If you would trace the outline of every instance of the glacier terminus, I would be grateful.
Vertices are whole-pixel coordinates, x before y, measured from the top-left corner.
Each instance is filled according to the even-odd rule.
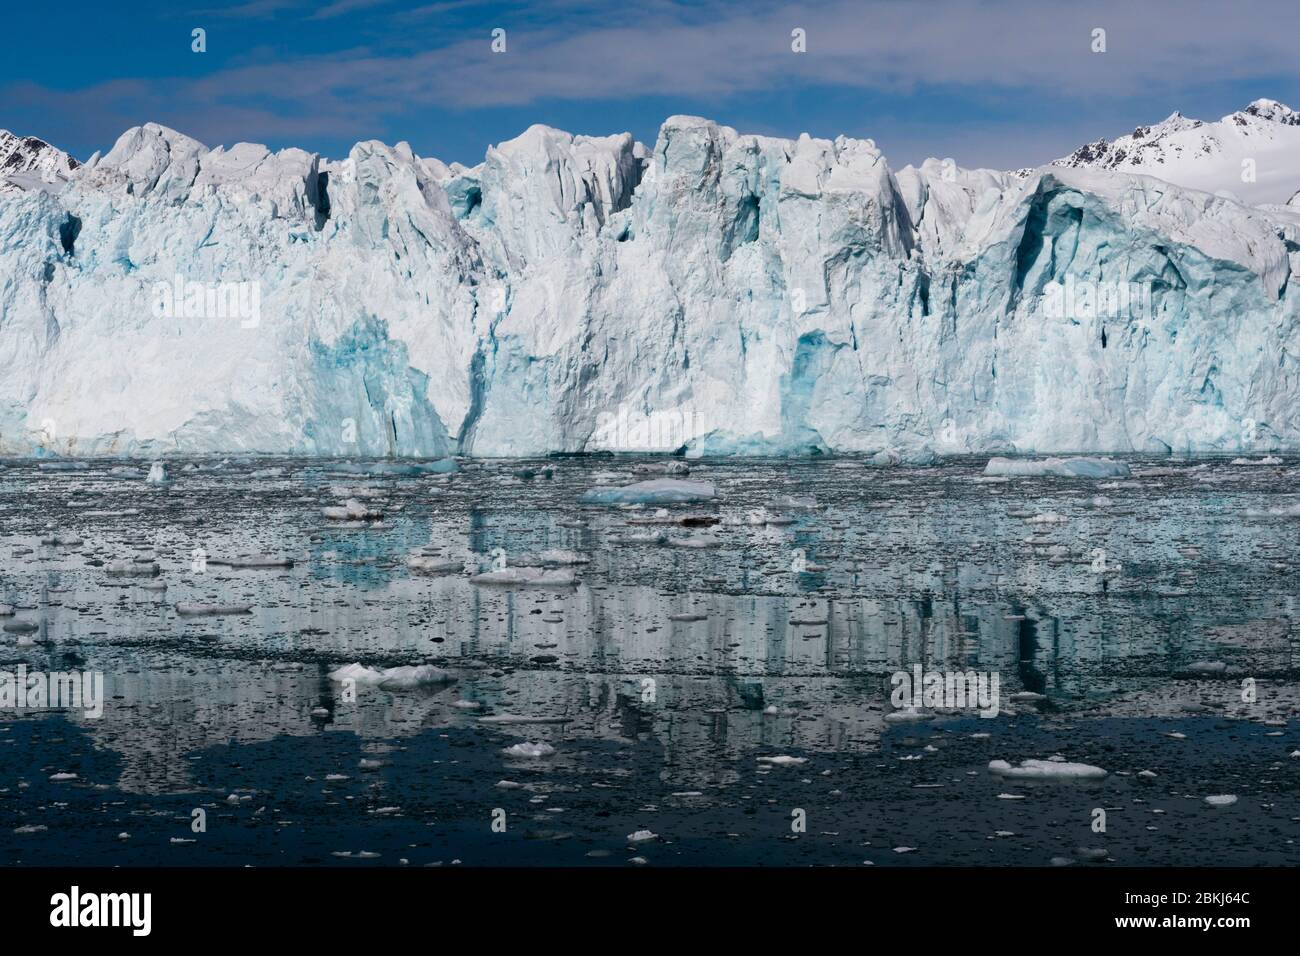
[[[749,136],[699,117],[670,116],[649,148],[626,134],[592,138],[535,125],[470,168],[416,155],[406,143],[359,142],[343,160],[243,143],[214,149],[155,123],[132,129],[82,165],[38,140],[6,136],[0,210],[0,455],[149,456],[227,452],[320,455],[513,457],[559,452],[662,451],[690,456],[868,454],[905,462],[952,454],[1257,452],[1300,449],[1300,115],[1264,99],[1216,123],[1171,119],[1037,169],[975,171],[937,160],[893,170],[871,140]],[[1252,155],[1275,157],[1249,182],[1236,176]]]

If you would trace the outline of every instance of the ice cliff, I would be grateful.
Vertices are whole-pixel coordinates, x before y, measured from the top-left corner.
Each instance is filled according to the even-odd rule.
[[[406,144],[358,143],[344,161],[248,144],[213,149],[157,124],[133,129],[56,184],[0,196],[0,454],[149,454],[240,451],[343,455],[524,455],[555,451],[686,448],[688,454],[859,452],[1089,452],[1300,449],[1299,335],[1300,205],[1252,205],[1123,170],[1050,166],[1014,173],[962,169],[935,161],[894,172],[870,140],[753,137],[700,118],[671,116],[651,151],[627,135],[585,138],[538,126],[492,149],[473,169],[416,156]]]

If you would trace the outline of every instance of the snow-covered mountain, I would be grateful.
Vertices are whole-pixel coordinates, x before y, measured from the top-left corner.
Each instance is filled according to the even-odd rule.
[[[344,161],[248,144],[213,149],[157,124],[133,129],[71,174],[66,188],[0,197],[0,452],[106,454],[235,451],[319,454],[520,455],[560,450],[651,449],[712,453],[1087,451],[1300,449],[1300,208],[1258,207],[1119,170],[1048,166],[1022,174],[963,169],[933,161],[894,173],[871,140],[748,136],[698,117],[671,116],[651,149],[624,135],[585,138],[537,125],[494,148],[472,169],[416,156],[406,144],[358,143]]]
[[[60,189],[79,165],[71,156],[35,137],[21,137],[0,128],[0,195],[11,194],[32,189]]]
[[[1185,117],[1176,112],[1155,126],[1141,127],[1108,143],[1105,139],[1083,146],[1053,165],[1149,174],[1178,185],[1237,198],[1252,204],[1285,204],[1300,193],[1300,114],[1275,100],[1257,99],[1245,109],[1208,123]]]

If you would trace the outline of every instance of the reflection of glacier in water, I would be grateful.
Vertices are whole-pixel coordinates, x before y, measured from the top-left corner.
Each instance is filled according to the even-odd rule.
[[[693,462],[691,479],[715,482],[718,501],[667,509],[579,508],[584,489],[645,479],[646,459],[468,463],[454,475],[335,474],[330,462],[203,463],[159,487],[113,476],[114,463],[61,472],[15,462],[0,472],[0,602],[40,629],[24,642],[5,632],[2,668],[104,671],[105,716],[0,713],[0,844],[9,862],[358,862],[363,849],[381,863],[623,863],[634,854],[656,863],[1024,863],[1092,859],[1102,847],[1115,862],[1296,862],[1298,742],[1289,726],[1296,690],[1294,465],[1135,461],[1133,479],[982,478],[982,459],[919,469],[866,467],[859,462]],[[1000,675],[1001,713],[891,713],[890,675],[913,667]],[[462,570],[428,574],[407,564],[412,554],[479,567],[539,565],[546,556],[577,575],[577,586],[556,589],[476,586]],[[375,668],[434,662],[457,676],[452,685],[401,690],[341,685],[329,672],[354,661]],[[1056,756],[1109,770],[1101,783],[1024,782],[991,776],[987,763]],[[177,602],[252,606],[241,616],[179,617]],[[328,520],[320,510],[351,498],[367,506],[367,520]],[[246,555],[292,559],[292,568],[243,568],[222,563]],[[531,760],[502,752],[517,742],[548,742],[556,753]],[[159,576],[121,574],[140,559],[157,560]],[[191,810],[211,808],[207,833],[191,832]],[[1106,833],[1089,828],[1094,807],[1110,807]],[[1204,796],[1237,793],[1233,807],[1208,807]],[[658,835],[629,849],[625,835],[644,828]],[[806,812],[807,830],[791,830],[794,808]],[[491,829],[494,809],[509,821],[504,834]]]

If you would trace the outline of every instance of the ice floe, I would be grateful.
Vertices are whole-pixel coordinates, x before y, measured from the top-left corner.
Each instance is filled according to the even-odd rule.
[[[678,479],[665,478],[645,481],[621,487],[588,489],[580,499],[583,504],[611,505],[632,504],[657,505],[711,501],[717,497],[715,485],[711,482],[690,481]]]
[[[334,669],[328,676],[335,682],[353,681],[357,684],[378,686],[382,689],[412,689],[417,687],[452,683],[457,680],[456,676],[444,669],[431,665],[409,665],[378,669],[367,667],[357,662]]]
[[[535,567],[508,567],[473,575],[469,579],[472,584],[494,586],[547,587],[561,588],[574,586],[578,583],[574,572],[567,569],[547,569]]]
[[[988,462],[984,472],[985,477],[1059,477],[1100,478],[1129,477],[1131,473],[1128,464],[1107,458],[1082,457],[1066,458],[1050,458],[1038,460],[1014,459],[995,457]]]
[[[512,757],[535,759],[547,757],[555,754],[555,748],[550,744],[543,742],[523,742],[504,749],[505,754]]]
[[[206,616],[239,615],[251,613],[252,605],[238,604],[204,604],[188,602],[178,602],[175,606],[176,613],[183,616]]]
[[[1098,779],[1108,776],[1107,771],[1095,766],[1054,759],[1045,760],[1029,759],[1021,761],[1020,766],[1014,767],[1004,760],[994,760],[989,763],[988,768],[994,774],[1009,778],[1051,780],[1081,780]]]

